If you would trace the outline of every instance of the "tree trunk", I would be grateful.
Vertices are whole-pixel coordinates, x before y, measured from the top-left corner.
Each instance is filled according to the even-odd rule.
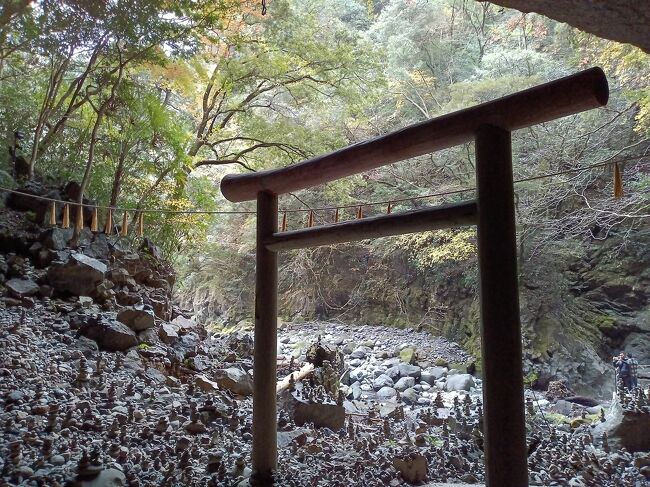
[[[91,134],[91,138],[89,147],[88,156],[83,178],[80,186],[79,199],[78,201],[79,205],[83,205],[83,197],[89,181],[94,159],[95,148],[97,140],[97,134],[105,114],[115,98],[117,91],[117,89],[122,79],[124,67],[120,58],[119,65],[118,76],[111,89],[111,92],[109,96],[100,106],[97,112],[97,117]],[[78,228],[75,226],[73,241],[76,241],[78,234]]]

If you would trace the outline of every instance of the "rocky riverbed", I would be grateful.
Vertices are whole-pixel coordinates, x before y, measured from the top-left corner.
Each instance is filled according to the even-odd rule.
[[[81,336],[57,313],[36,302],[33,308],[4,308],[0,322],[2,408],[0,412],[2,468],[2,483],[11,485],[245,485],[250,474],[251,408],[250,391],[251,337],[247,332],[201,339],[180,363],[173,358],[190,332],[172,346],[159,346],[165,355],[146,346],[119,353],[100,352],[95,342]],[[359,331],[342,324],[286,324],[280,335],[279,379],[302,368],[309,355],[320,347],[341,353],[344,367],[339,394],[330,394],[326,369],[335,367],[324,363],[303,381],[296,381],[284,394],[306,405],[306,414],[297,425],[290,406],[280,410],[278,440],[280,452],[277,486],[407,485],[423,481],[480,482],[484,477],[481,432],[481,381],[441,362],[467,358],[454,344],[432,337],[426,341],[417,333],[374,327]],[[545,419],[529,400],[530,458],[531,483],[539,485],[645,485],[649,455],[612,449],[592,434],[591,423],[599,420],[585,415],[587,409],[571,401],[566,422],[556,412]],[[344,410],[343,416],[318,410],[314,403]],[[542,409],[551,410],[556,398],[539,400]],[[341,421],[338,425],[313,426],[320,421]],[[418,343],[427,343],[421,357],[418,353]]]
[[[139,252],[116,237],[85,232],[71,244],[71,230],[44,229],[7,210],[0,221],[0,459],[0,485],[87,486],[232,486],[258,482],[250,472],[253,337],[248,329],[222,334],[207,331],[186,312],[172,305],[174,274],[148,241]],[[286,323],[280,326],[278,351],[278,432],[279,460],[275,480],[279,486],[383,486],[416,485],[432,481],[475,483],[484,482],[482,422],[482,382],[474,360],[455,343],[420,332],[376,326],[354,327],[341,323]],[[635,440],[648,437],[650,412],[646,390],[624,395],[610,404],[575,395],[563,383],[552,383],[547,393],[527,391],[527,417],[530,479],[532,485],[611,486],[648,486],[650,459],[646,445]]]

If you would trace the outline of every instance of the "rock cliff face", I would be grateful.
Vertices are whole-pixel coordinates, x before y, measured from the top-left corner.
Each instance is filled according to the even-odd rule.
[[[650,363],[650,240],[646,231],[630,235],[610,235],[608,239],[585,242],[570,240],[554,242],[531,258],[523,258],[520,263],[520,301],[525,354],[524,361],[526,382],[532,386],[545,390],[550,380],[565,380],[579,394],[608,397],[614,386],[610,357],[622,349],[634,354],[640,363]],[[478,284],[475,258],[441,265],[426,271],[416,270],[404,253],[392,252],[387,256],[368,246],[356,245],[334,249],[319,249],[306,255],[295,255],[293,264],[283,264],[283,278],[281,284],[281,312],[286,319],[338,318],[352,324],[376,324],[424,329],[460,343],[477,358],[480,352]],[[194,295],[186,290],[185,302],[194,304],[201,320],[233,325],[242,319],[249,322],[253,301],[252,263],[245,260],[239,267],[246,270],[239,292],[228,291],[226,282],[213,300],[202,289]],[[286,270],[303,265],[306,260],[313,272],[290,276]]]
[[[650,321],[650,256],[647,251],[649,244],[647,238],[640,234],[626,240],[623,247],[622,239],[617,237],[592,243],[584,248],[562,250],[542,269],[532,270],[525,265],[523,280],[523,320],[528,339],[527,363],[539,384],[544,385],[553,377],[566,378],[577,392],[602,395],[613,391],[614,383],[610,359],[613,354],[623,349],[634,354],[640,363],[650,363]]]
[[[603,38],[636,45],[650,53],[650,38],[647,33],[647,26],[650,21],[650,14],[647,7],[647,3],[634,0],[490,0],[490,3],[512,8],[525,12],[536,12],[561,22],[565,22],[584,31],[595,34]]]

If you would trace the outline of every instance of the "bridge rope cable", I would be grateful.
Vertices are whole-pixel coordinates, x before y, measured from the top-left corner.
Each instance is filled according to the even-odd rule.
[[[414,201],[452,195],[460,194],[475,191],[477,187],[469,187],[440,192],[368,202],[361,202],[343,205],[308,208],[293,208],[279,209],[279,213],[303,213],[323,211],[330,211],[363,207],[370,207],[382,205],[393,205],[409,201]],[[256,214],[256,210],[177,210],[161,208],[153,208],[147,209],[105,206],[87,203],[82,203],[81,206],[89,208],[116,211],[134,212],[138,213],[181,214],[185,215],[192,214],[219,215],[217,214],[233,215],[240,214],[249,215]],[[639,155],[614,160],[610,159],[586,166],[527,177],[514,180],[512,184],[516,184],[559,176],[567,174],[574,174],[584,172],[598,168],[633,160],[638,160],[650,157],[650,155]],[[63,205],[80,206],[78,202],[68,201],[29,193],[0,186],[0,192],[10,193]]]

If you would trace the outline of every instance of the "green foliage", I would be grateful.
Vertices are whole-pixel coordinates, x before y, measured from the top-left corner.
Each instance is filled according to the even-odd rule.
[[[523,380],[525,385],[530,388],[534,386],[539,378],[539,376],[538,372],[533,370],[529,372],[529,373],[525,375]]]
[[[470,259],[476,253],[475,230],[444,230],[418,233],[401,236],[397,239],[397,246],[404,248],[416,266],[420,269],[425,270],[434,268],[442,264],[447,264]]]
[[[15,129],[27,133],[22,150],[43,178],[80,180],[94,147],[94,160],[86,194],[97,202],[135,209],[161,207],[180,212],[198,208],[209,210],[254,210],[254,204],[231,205],[219,197],[219,180],[225,173],[282,167],[455,110],[475,105],[596,64],[603,66],[613,87],[608,109],[591,111],[512,133],[514,178],[572,169],[608,159],[646,154],[650,122],[649,60],[641,50],[592,37],[533,14],[524,15],[483,2],[387,0],[273,0],[265,17],[255,0],[197,0],[92,2],[32,2],[0,26],[0,132],[10,138]],[[430,232],[344,246],[302,251],[281,255],[281,315],[287,317],[334,317],[402,327],[417,326],[461,339],[472,352],[479,354],[475,232],[465,229]],[[547,260],[582,257],[583,242],[640,230],[648,202],[647,159],[624,166],[626,197],[612,202],[609,168],[517,185],[518,256],[522,267],[554,248]],[[249,215],[145,214],[145,232],[171,257],[182,275],[181,300],[198,309],[200,318],[228,327],[250,318],[253,300],[255,218]],[[427,194],[475,186],[473,145],[465,144],[427,156],[419,157],[281,198],[282,209],[347,205],[340,218],[355,218],[356,204],[399,199],[395,212],[474,197],[471,192],[456,196],[408,200]],[[590,342],[613,324],[608,315],[581,310],[540,322],[532,344],[534,359],[545,357],[560,321],[572,334]],[[288,213],[289,229],[304,227],[306,213]],[[366,217],[385,213],[387,205],[363,206]],[[315,212],[316,223],[331,222],[333,210]]]
[[[431,435],[426,435],[425,438],[428,444],[432,446],[437,448],[441,448],[442,447],[444,443],[442,439],[438,437],[435,437]]]

